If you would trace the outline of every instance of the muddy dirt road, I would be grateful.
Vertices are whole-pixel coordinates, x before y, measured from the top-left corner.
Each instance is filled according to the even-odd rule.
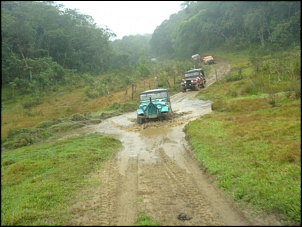
[[[110,226],[135,225],[138,217],[143,212],[163,226],[174,225],[196,226],[217,225],[254,225],[243,214],[238,211],[215,184],[207,174],[203,172],[191,153],[190,149],[185,139],[183,128],[188,122],[211,112],[211,101],[203,101],[196,98],[197,91],[189,91],[179,93],[171,97],[173,113],[173,119],[165,121],[149,122],[142,125],[136,124],[136,113],[132,112],[108,119],[97,125],[87,127],[90,132],[106,134],[114,137],[122,141],[124,148],[114,159],[107,163],[104,169],[94,174],[104,180],[99,188],[93,192],[94,197],[88,201],[76,203],[72,211],[76,218],[67,224],[74,225],[105,225]],[[216,81],[216,75],[220,78],[230,70],[230,66],[215,64],[216,74],[214,68],[208,78],[207,87]],[[189,220],[181,220],[177,217],[181,212],[186,214]]]

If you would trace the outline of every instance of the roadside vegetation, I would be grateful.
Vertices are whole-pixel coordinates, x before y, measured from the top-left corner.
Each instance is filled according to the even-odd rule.
[[[244,207],[248,206],[256,213],[264,215],[275,214],[280,217],[288,225],[295,225],[301,223],[301,85],[300,80],[301,74],[300,49],[290,53],[273,56],[254,56],[250,59],[242,58],[241,62],[235,59],[231,73],[221,81],[198,93],[200,99],[213,101],[212,108],[213,112],[193,122],[188,123],[184,129],[186,137],[192,146],[195,155],[205,170],[216,178],[218,185],[226,191],[235,201],[239,201]],[[231,56],[227,57],[232,60]]]
[[[113,138],[97,134],[90,134],[42,144],[29,146],[2,153],[1,162],[1,226],[11,225],[16,226],[20,225],[23,226],[64,225],[71,214],[71,208],[76,194],[86,187],[93,187],[97,184],[103,183],[96,180],[92,182],[89,177],[90,174],[101,168],[102,164],[122,148],[121,142]]]

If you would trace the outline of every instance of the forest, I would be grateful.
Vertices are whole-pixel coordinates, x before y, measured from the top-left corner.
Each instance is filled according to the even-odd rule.
[[[76,10],[66,8],[51,1],[1,1],[2,67],[2,86],[13,90],[14,94],[22,94],[41,95],[58,90],[60,86],[79,87],[92,83],[95,77],[108,73],[113,73],[115,78],[121,81],[121,87],[131,84],[137,78],[143,78],[151,74],[152,57],[163,61],[167,59],[180,61],[190,59],[191,55],[198,53],[206,53],[216,48],[226,51],[236,51],[246,49],[256,49],[260,51],[272,51],[300,47],[301,29],[300,23],[301,17],[301,1],[264,1],[260,2],[238,1],[185,1],[181,3],[182,9],[176,14],[172,14],[169,19],[162,22],[155,30],[153,34],[125,36],[121,39],[110,41],[115,35],[109,28],[103,29],[96,24],[91,16],[82,14]],[[105,77],[96,89],[102,94],[112,78]],[[119,72],[126,72],[127,76]]]

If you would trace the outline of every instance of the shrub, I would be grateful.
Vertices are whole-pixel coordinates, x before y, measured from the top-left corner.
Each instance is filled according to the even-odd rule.
[[[240,91],[240,95],[257,95],[255,94],[259,93],[260,88],[261,89],[260,87],[255,85],[256,84],[249,83],[244,84],[246,85],[242,85],[242,87]]]
[[[41,104],[41,100],[38,98],[32,98],[34,99],[29,99],[22,102],[21,104],[23,108],[28,109],[30,108],[38,105]]]
[[[216,111],[223,112],[227,110],[226,105],[226,101],[224,100],[217,100],[213,102],[212,106],[212,110]]]
[[[6,139],[3,143],[3,147],[9,149],[13,149],[26,146],[32,144],[34,140],[33,139],[28,133],[20,133],[12,139]]]
[[[122,106],[122,111],[125,112],[129,112],[133,111],[137,109],[137,103],[124,103]]]
[[[229,90],[231,91],[228,91],[227,95],[232,97],[233,98],[237,97],[238,96],[238,92],[233,90]]]
[[[72,115],[71,118],[72,121],[82,121],[87,119],[85,116],[78,113],[76,113]]]
[[[226,81],[227,82],[238,81],[243,79],[243,78],[242,74],[235,74],[233,75],[229,75],[225,77]]]
[[[122,105],[117,102],[113,102],[110,106],[109,109],[112,110],[116,110],[120,109],[121,106]]]
[[[46,128],[51,126],[57,123],[58,122],[52,121],[43,121],[39,123],[35,126],[38,128]]]
[[[65,122],[60,124],[54,125],[52,126],[51,129],[52,132],[64,132],[74,129],[79,128],[83,126],[83,123],[79,122]]]

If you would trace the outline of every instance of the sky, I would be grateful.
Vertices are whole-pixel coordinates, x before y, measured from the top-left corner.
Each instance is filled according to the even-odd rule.
[[[158,26],[171,15],[181,10],[180,5],[183,1],[54,1],[58,4],[63,4],[65,8],[76,9],[82,14],[90,15],[96,24],[100,27],[109,29],[118,36],[113,39],[120,39],[124,36],[134,35],[138,34],[142,35],[147,34],[152,34],[156,28]]]

